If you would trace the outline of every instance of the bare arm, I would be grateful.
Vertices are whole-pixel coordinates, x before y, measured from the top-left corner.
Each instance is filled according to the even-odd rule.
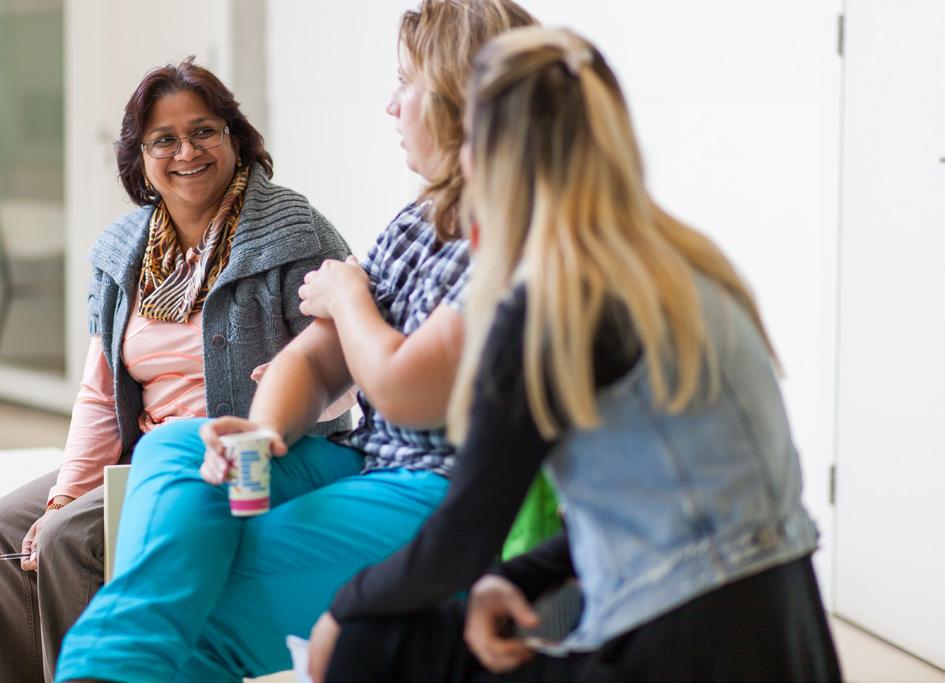
[[[415,332],[407,337],[389,325],[380,314],[368,289],[367,276],[352,257],[348,262],[326,261],[319,270],[308,274],[300,291],[302,310],[310,315],[333,319],[348,368],[354,380],[369,400],[386,419],[403,426],[422,428],[441,426],[445,420],[446,408],[462,349],[463,325],[461,312],[441,303]]]
[[[272,455],[281,456],[286,454],[289,446],[300,438],[318,415],[350,387],[352,382],[333,323],[329,320],[316,320],[304,330],[276,355],[261,380],[250,408],[249,418],[223,417],[205,423],[199,430],[205,446],[204,462],[200,469],[201,476],[209,483],[216,485],[224,481],[229,466],[220,437],[227,434],[266,429],[274,432],[270,445]]]
[[[320,318],[312,323],[276,355],[261,380],[250,409],[249,421],[269,427],[283,435],[289,445],[302,436],[324,410],[350,387],[352,382],[334,323]]]
[[[338,310],[335,321],[350,371],[355,381],[378,411],[393,423],[414,428],[428,428],[440,426],[445,422],[446,410],[462,349],[463,324],[461,313],[448,305],[439,305],[426,321],[408,338],[388,325],[381,317],[369,295],[365,298],[360,296]]]

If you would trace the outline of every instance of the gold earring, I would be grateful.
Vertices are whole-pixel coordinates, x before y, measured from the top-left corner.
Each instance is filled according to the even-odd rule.
[[[154,188],[149,179],[145,176],[144,179],[145,186],[147,190],[151,193],[154,193]]]

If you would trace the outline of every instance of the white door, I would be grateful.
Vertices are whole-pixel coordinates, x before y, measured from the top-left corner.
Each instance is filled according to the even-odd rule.
[[[846,25],[838,392],[838,426],[835,609],[841,615],[938,666],[945,666],[945,327],[945,5],[941,0],[846,0]]]

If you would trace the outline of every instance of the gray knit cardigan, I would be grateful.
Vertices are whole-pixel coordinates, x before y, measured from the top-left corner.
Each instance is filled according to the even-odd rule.
[[[212,417],[228,415],[247,416],[256,385],[250,377],[254,368],[267,362],[311,321],[298,311],[298,290],[306,273],[316,268],[326,259],[344,260],[350,253],[349,247],[333,226],[298,193],[270,183],[258,164],[251,173],[228,264],[217,279],[203,306],[203,340],[207,414]],[[143,409],[141,386],[130,376],[122,360],[123,336],[133,308],[153,205],[134,209],[111,224],[97,240],[88,256],[93,268],[88,300],[90,334],[100,336],[107,361],[114,376],[114,395],[123,455],[130,453],[141,434],[137,421]],[[326,434],[351,428],[350,413],[314,427],[312,432]]]

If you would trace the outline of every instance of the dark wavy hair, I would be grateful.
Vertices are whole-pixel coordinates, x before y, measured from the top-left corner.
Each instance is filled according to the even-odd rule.
[[[262,135],[246,119],[232,93],[211,71],[195,63],[195,56],[184,58],[179,64],[171,64],[151,70],[139,84],[126,105],[119,139],[115,144],[119,177],[131,200],[139,205],[154,204],[159,196],[146,186],[141,147],[143,132],[152,106],[162,97],[183,91],[191,91],[198,95],[213,113],[226,121],[231,136],[237,140],[240,160],[243,165],[261,164],[268,178],[272,178],[273,166],[271,155],[266,151]]]

